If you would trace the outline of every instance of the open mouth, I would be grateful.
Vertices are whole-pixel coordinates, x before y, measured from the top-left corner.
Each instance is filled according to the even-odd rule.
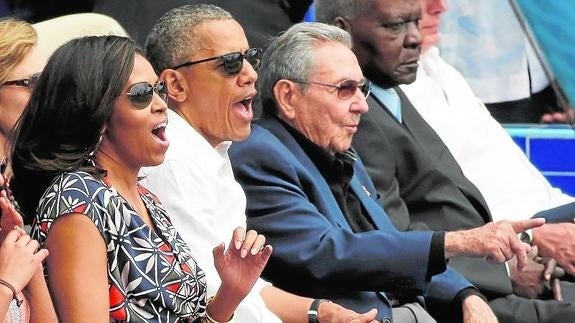
[[[247,111],[251,109],[251,105],[253,101],[253,96],[252,98],[251,96],[244,99],[239,102],[245,109]]]
[[[167,122],[162,122],[154,127],[152,131],[153,136],[157,138],[159,140],[163,142],[166,142],[167,140],[166,134],[165,132],[167,124]]]

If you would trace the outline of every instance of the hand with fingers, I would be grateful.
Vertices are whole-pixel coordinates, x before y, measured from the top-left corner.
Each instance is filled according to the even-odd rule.
[[[23,290],[32,277],[41,267],[41,262],[49,255],[46,249],[39,249],[39,245],[37,241],[29,237],[21,228],[15,227],[7,233],[4,240],[0,246],[0,278],[11,285],[17,293]]]
[[[559,279],[564,276],[565,271],[559,267],[554,259],[548,258],[543,258],[538,255],[538,250],[537,246],[533,246],[531,251],[528,255],[528,262],[524,272],[519,272],[515,269],[516,261],[514,257],[510,262],[510,273],[514,294],[523,297],[532,299],[541,298],[546,293],[551,292],[554,299],[558,300],[562,300],[561,290],[560,288]]]
[[[214,248],[213,253],[215,266],[220,276],[223,285],[237,292],[243,298],[251,289],[263,270],[272,252],[272,247],[269,245],[265,245],[265,237],[250,229],[247,234],[243,228],[239,227],[234,230],[234,234],[226,251],[223,243]]]
[[[365,313],[360,314],[353,311],[335,303],[329,302],[324,302],[319,306],[318,317],[318,321],[322,322],[341,323],[377,323],[376,317],[377,315],[377,309],[372,309]]]
[[[575,223],[549,223],[533,230],[533,239],[532,244],[537,245],[539,249],[539,253],[542,257],[546,257],[555,259],[559,265],[568,273],[575,276]]]
[[[6,195],[6,191],[2,190],[0,193],[0,209],[2,215],[0,219],[0,243],[2,243],[7,235],[14,227],[23,228],[23,219],[21,215],[17,211]]]
[[[272,247],[269,245],[265,245],[265,237],[252,230],[245,232],[245,229],[239,227],[234,230],[232,238],[227,250],[223,242],[213,249],[214,263],[216,269],[221,279],[222,283],[215,296],[208,305],[207,312],[209,316],[217,321],[228,321],[243,298],[248,294],[263,270],[272,252]]]
[[[505,221],[491,222],[479,227],[465,231],[447,232],[445,236],[445,250],[446,258],[454,256],[463,255],[485,257],[489,262],[500,263],[509,260],[515,256],[517,259],[517,270],[523,271],[527,263],[527,255],[531,250],[531,246],[523,242],[518,238],[517,234],[526,230],[544,225],[545,220],[541,218],[535,218],[533,219],[518,221]]]
[[[516,270],[517,262],[515,257],[510,260],[510,276],[514,294],[520,296],[531,299],[537,299],[545,290],[545,283],[544,274],[547,267],[543,264],[537,261],[538,255],[538,250],[535,245],[527,255],[527,265],[522,273]],[[549,265],[553,265],[552,261]]]
[[[538,257],[534,260],[544,265],[545,267],[543,275],[543,279],[545,280],[546,289],[551,292],[552,299],[559,301],[563,301],[560,282],[561,282],[561,278],[565,275],[565,270],[558,266],[558,263],[554,259],[550,258],[544,258]]]

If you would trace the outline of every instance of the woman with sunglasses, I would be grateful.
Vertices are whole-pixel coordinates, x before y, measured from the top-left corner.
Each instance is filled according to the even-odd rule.
[[[0,174],[0,184],[2,192],[0,199],[1,218],[0,225],[0,317],[4,317],[4,322],[57,322],[56,318],[42,271],[41,262],[47,255],[47,250],[38,250],[38,243],[30,238],[23,229],[23,220],[10,203],[6,193],[4,177]],[[6,143],[16,122],[29,99],[31,91],[38,75],[46,62],[36,47],[37,39],[37,33],[31,25],[23,21],[11,18],[0,19],[0,159],[4,166]]]
[[[49,60],[11,141],[13,167],[15,179],[13,191],[25,214],[36,214],[32,233],[50,252],[47,267],[48,282],[59,319],[64,322],[197,322],[225,322],[232,319],[235,308],[251,288],[271,254],[271,247],[264,245],[264,237],[252,231],[247,233],[240,228],[235,230],[228,249],[222,243],[213,250],[215,265],[223,282],[215,295],[206,300],[206,287],[204,274],[192,257],[192,253],[180,237],[157,198],[137,183],[140,167],[161,164],[168,145],[165,130],[167,122],[166,88],[135,44],[130,39],[114,36],[77,38],[59,48]],[[36,190],[23,190],[33,185]]]

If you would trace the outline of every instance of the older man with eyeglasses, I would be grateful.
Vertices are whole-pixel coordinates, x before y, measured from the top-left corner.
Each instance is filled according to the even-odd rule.
[[[521,243],[515,233],[528,227],[542,225],[541,219],[510,223],[492,223],[474,230],[451,232],[399,232],[393,225],[381,205],[376,191],[361,161],[351,147],[352,140],[368,107],[365,95],[369,94],[369,83],[365,80],[357,59],[351,49],[351,36],[333,25],[301,23],[293,26],[271,43],[263,56],[260,83],[264,112],[263,117],[253,127],[249,138],[232,146],[230,152],[233,169],[247,196],[248,227],[264,232],[275,251],[262,275],[278,287],[309,297],[330,299],[361,312],[374,307],[378,309],[378,319],[384,322],[435,322],[420,303],[421,299],[438,301],[453,313],[461,313],[461,309],[477,309],[472,315],[466,315],[466,322],[494,322],[492,312],[471,284],[446,266],[446,259],[459,255],[484,256],[493,261],[502,262],[515,254],[524,263],[528,246]]]

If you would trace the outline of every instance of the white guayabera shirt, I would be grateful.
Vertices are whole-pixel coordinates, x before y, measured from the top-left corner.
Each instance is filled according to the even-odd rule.
[[[437,48],[431,47],[421,58],[416,81],[412,84],[400,86],[413,105],[444,142],[462,169],[466,177],[477,186],[484,197],[491,211],[494,220],[516,220],[529,218],[539,211],[572,202],[573,198],[554,188],[525,155],[499,123],[493,119],[483,104],[475,95],[460,73],[442,59]]]

